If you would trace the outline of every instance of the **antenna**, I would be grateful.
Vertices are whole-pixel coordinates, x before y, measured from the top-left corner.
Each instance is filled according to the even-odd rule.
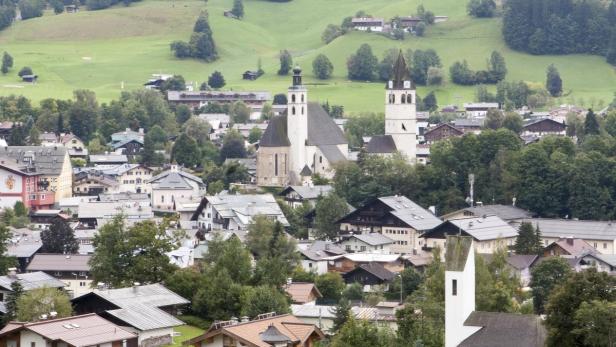
[[[471,173],[468,175],[469,185],[470,186],[469,193],[469,201],[470,207],[473,207],[474,205],[474,189],[475,175]]]

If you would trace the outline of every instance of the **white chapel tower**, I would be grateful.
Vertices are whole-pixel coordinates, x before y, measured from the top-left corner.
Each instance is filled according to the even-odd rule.
[[[307,90],[302,84],[301,70],[298,66],[293,69],[293,83],[288,90],[287,119],[287,127],[288,137],[290,144],[290,171],[298,175],[306,164],[306,144],[308,137],[308,124],[307,107],[308,103],[307,96]]]
[[[416,124],[416,92],[415,87],[411,80],[409,73],[402,51],[400,51],[398,58],[393,68],[393,75],[386,88],[385,125],[385,135],[390,135],[394,142],[397,150],[402,154],[406,156],[409,162],[414,163],[416,159],[416,147],[417,143]]]

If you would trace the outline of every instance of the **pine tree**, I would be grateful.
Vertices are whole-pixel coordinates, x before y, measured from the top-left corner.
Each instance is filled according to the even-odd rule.
[[[61,112],[58,117],[58,119],[56,129],[56,135],[58,135],[64,132],[64,118]]]
[[[237,17],[238,18],[243,18],[244,14],[244,9],[242,0],[234,0],[233,9],[232,7],[231,13]]]
[[[536,254],[540,252],[542,248],[540,237],[540,233],[537,228],[537,230],[535,230],[532,224],[527,222],[523,222],[520,226],[519,231],[514,247],[516,254]]]
[[[333,320],[333,331],[337,332],[347,322],[351,316],[351,307],[349,301],[343,298],[338,303],[334,308],[334,312],[335,316]]]
[[[4,52],[2,59],[2,64],[0,70],[3,74],[6,74],[13,66],[13,59],[11,55],[10,55],[6,52]]]
[[[562,80],[556,67],[553,64],[548,67],[547,73],[546,84],[546,88],[553,97],[561,96],[562,92]]]
[[[292,61],[292,57],[289,51],[287,50],[282,50],[279,57],[280,61],[280,68],[278,72],[278,75],[287,75],[288,73],[291,69],[293,63]]]
[[[606,59],[607,62],[612,65],[616,65],[616,30],[612,30],[612,34],[607,48]]]
[[[204,60],[208,62],[216,60],[218,57],[215,44],[213,39],[212,32],[208,19],[207,13],[203,12],[196,22],[194,28],[189,44],[192,57]]]
[[[11,291],[7,295],[5,306],[6,310],[4,321],[6,323],[15,319],[17,308],[17,302],[20,297],[24,292],[23,287],[19,281],[15,281],[11,283]]]
[[[585,134],[588,135],[598,135],[600,131],[598,121],[592,109],[589,109],[587,114],[586,115],[584,125]]]
[[[209,76],[207,84],[212,88],[217,89],[224,87],[226,83],[223,75],[219,71],[215,71]]]

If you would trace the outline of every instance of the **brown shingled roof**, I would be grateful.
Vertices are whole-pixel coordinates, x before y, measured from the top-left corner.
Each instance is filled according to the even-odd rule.
[[[311,294],[313,293],[315,297],[319,298],[323,296],[322,295],[317,288],[313,283],[307,283],[298,282],[285,285],[284,290],[290,295],[293,302],[300,304],[306,303],[311,301]]]

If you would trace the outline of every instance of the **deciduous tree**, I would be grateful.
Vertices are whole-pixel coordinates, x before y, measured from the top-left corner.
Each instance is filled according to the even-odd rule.
[[[17,312],[16,317],[19,322],[32,322],[40,320],[42,315],[49,316],[50,312],[56,312],[56,318],[69,317],[72,313],[72,308],[69,297],[62,291],[56,288],[47,287],[43,287],[28,291],[21,295],[17,300]]]

